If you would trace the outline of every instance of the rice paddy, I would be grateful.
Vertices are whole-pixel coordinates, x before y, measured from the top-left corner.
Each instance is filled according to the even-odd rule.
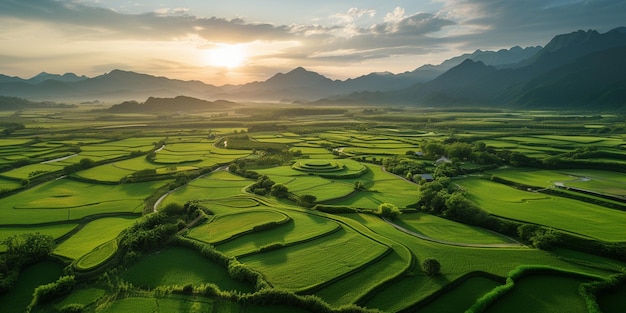
[[[522,266],[541,265],[582,274],[576,278],[541,273],[520,279],[511,291],[490,305],[485,312],[576,312],[586,310],[577,288],[591,278],[601,280],[626,268],[626,260],[570,247],[547,252],[534,248],[511,229],[505,234],[419,212],[419,187],[430,182],[410,180],[419,173],[437,176],[436,157],[430,156],[426,144],[468,143],[472,147],[484,142],[484,151],[504,159],[515,152],[537,161],[542,167],[484,164],[468,156],[451,159],[449,165],[458,169],[451,182],[463,189],[463,195],[491,216],[544,227],[617,251],[625,242],[626,213],[589,198],[567,198],[540,192],[555,188],[581,190],[615,198],[626,196],[623,168],[626,137],[616,126],[613,133],[599,133],[614,117],[565,116],[550,112],[381,112],[374,117],[350,107],[348,115],[330,114],[323,125],[308,115],[281,119],[276,131],[271,130],[275,121],[260,122],[240,112],[233,115],[184,114],[162,119],[150,114],[112,114],[101,120],[98,113],[85,110],[61,113],[52,121],[48,111],[21,112],[30,125],[16,135],[0,139],[0,241],[18,234],[38,233],[51,236],[58,242],[52,254],[70,264],[70,272],[86,279],[69,292],[31,312],[60,311],[76,303],[87,312],[316,312],[276,294],[270,304],[255,304],[252,294],[264,285],[262,293],[281,292],[327,303],[332,308],[349,305],[385,311],[464,312],[485,294],[502,284],[510,272]],[[174,203],[183,205],[192,199],[205,208],[200,213],[187,211],[137,233],[139,237],[173,225],[174,235],[144,252],[126,251],[118,239],[131,231],[140,216]],[[62,272],[56,264],[49,277],[25,268],[14,291],[0,296],[0,312],[22,312],[31,299],[34,287],[57,279]],[[283,196],[254,194],[250,188],[262,174],[289,189]],[[598,303],[604,312],[620,312],[623,285],[598,295]],[[415,168],[397,175],[381,165],[390,157],[409,161]],[[385,202],[397,206],[402,212],[395,220],[382,220],[376,209]],[[239,151],[223,144],[223,137],[245,136],[251,146]],[[427,276],[421,261],[434,257],[441,265],[440,276]],[[237,279],[228,262],[238,263],[261,277]],[[545,158],[562,159],[576,166],[551,168],[543,162]],[[570,127],[562,120],[584,118],[586,126]],[[307,196],[315,196],[312,204],[329,210],[313,209],[299,201]],[[91,160],[88,167],[67,172],[85,159]],[[576,155],[592,151],[599,157]],[[260,125],[263,131],[248,131]],[[130,183],[140,177],[146,181]]]

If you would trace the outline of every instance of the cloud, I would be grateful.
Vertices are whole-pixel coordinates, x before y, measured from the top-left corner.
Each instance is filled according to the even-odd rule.
[[[617,0],[535,0],[513,1],[479,0],[438,0],[443,6],[438,14],[444,18],[457,21],[459,26],[456,31],[467,35],[458,37],[453,36],[449,39],[464,41],[469,45],[478,47],[501,46],[510,46],[516,44],[545,44],[555,35],[562,33],[567,33],[581,29],[595,29],[603,32],[624,24],[624,12],[626,12],[626,2]]]
[[[188,15],[186,9],[161,9],[154,12],[139,14],[122,14],[109,9],[85,5],[78,2],[42,0],[23,1],[17,0],[0,1],[0,17],[18,18],[38,22],[51,23],[58,27],[62,25],[69,26],[65,28],[68,33],[74,36],[85,35],[96,35],[103,39],[170,40],[196,33],[210,41],[235,42],[261,40],[276,40],[294,37],[288,26],[276,26],[265,23],[247,23],[240,18],[230,19],[214,17],[205,18]]]
[[[376,15],[376,10],[370,9],[362,9],[354,8],[354,7],[349,9],[346,13],[340,13],[332,15],[331,14],[331,18],[340,20],[341,22],[351,24],[349,23],[353,23],[356,20],[361,18],[365,16],[372,18]]]
[[[376,9],[353,7],[336,14],[328,12],[314,23],[305,22],[287,25],[249,21],[243,18],[203,17],[193,15],[189,9],[175,6],[141,14],[128,14],[101,7],[93,1],[65,0],[0,0],[0,45],[4,46],[1,67],[7,69],[11,59],[24,65],[30,62],[15,58],[26,57],[42,60],[37,65],[45,64],[47,55],[53,55],[59,59],[74,52],[90,54],[91,59],[81,58],[75,62],[97,64],[124,64],[130,67],[141,62],[151,71],[155,71],[161,66],[168,69],[178,68],[192,73],[194,64],[193,53],[200,54],[214,43],[259,45],[263,47],[263,52],[256,51],[251,60],[251,68],[262,71],[269,67],[281,68],[311,64],[326,66],[358,64],[364,68],[372,64],[382,64],[382,60],[388,60],[391,67],[394,60],[418,59],[423,56],[448,56],[456,51],[460,54],[478,49],[500,49],[518,45],[525,46],[546,44],[555,34],[571,32],[580,29],[594,29],[605,31],[624,24],[623,14],[626,10],[626,1],[612,0],[527,0],[523,1],[473,0],[433,0],[428,12],[418,12],[415,8],[389,7],[377,3]],[[422,64],[406,64],[408,70]]]

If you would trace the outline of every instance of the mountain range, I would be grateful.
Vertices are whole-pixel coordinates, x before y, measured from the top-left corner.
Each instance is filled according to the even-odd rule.
[[[43,73],[29,79],[0,75],[0,95],[26,98],[31,100],[92,101],[97,99],[111,101],[170,98],[182,95],[203,99],[214,99],[298,102],[317,104],[362,104],[440,106],[482,106],[542,108],[568,107],[575,108],[626,109],[626,30],[625,26],[603,33],[592,30],[557,35],[543,47],[514,47],[497,51],[484,51],[480,50],[449,59],[438,65],[424,65],[412,71],[400,73],[379,72],[345,80],[332,80],[318,73],[299,67],[287,73],[278,73],[266,80],[239,85],[216,86],[198,81],[185,81],[120,70],[116,70],[91,78],[70,73],[62,75]],[[152,100],[145,103],[156,103]]]

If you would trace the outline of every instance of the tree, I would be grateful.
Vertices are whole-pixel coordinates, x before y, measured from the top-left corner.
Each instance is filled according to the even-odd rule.
[[[298,200],[298,204],[301,206],[308,207],[312,207],[315,203],[317,201],[317,197],[313,195],[310,195],[307,194],[300,196]]]
[[[361,190],[365,190],[367,189],[362,181],[355,181],[353,186],[354,190],[358,191]]]
[[[289,192],[288,187],[285,185],[281,183],[275,183],[271,188],[270,194],[278,198],[284,198],[288,196]]]
[[[383,217],[393,219],[397,218],[401,213],[401,212],[398,208],[398,207],[393,204],[389,203],[383,203],[379,205],[377,213],[381,215]]]
[[[439,275],[440,273],[441,265],[438,260],[437,260],[433,258],[426,258],[422,263],[422,268],[426,275],[433,277]]]

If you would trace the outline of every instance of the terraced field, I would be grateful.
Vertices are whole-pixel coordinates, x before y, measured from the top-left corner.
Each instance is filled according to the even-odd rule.
[[[103,116],[85,110],[50,119],[49,111],[21,113],[31,126],[0,141],[0,240],[37,232],[55,239],[54,255],[78,281],[74,287],[45,303],[37,304],[30,312],[54,312],[80,308],[87,312],[327,312],[339,308],[362,313],[374,308],[386,312],[463,312],[482,303],[483,297],[499,292],[503,294],[479,312],[581,312],[587,309],[578,288],[589,281],[605,282],[626,267],[618,252],[626,242],[626,214],[618,199],[608,200],[600,196],[626,196],[621,166],[626,137],[615,127],[610,135],[595,132],[608,124],[601,117],[572,135],[561,129],[565,117],[551,112],[416,112],[379,110],[373,115],[351,107],[348,114],[323,115],[330,123],[322,123],[309,116],[292,116],[279,121],[261,121],[243,112],[193,113],[165,117],[148,114],[112,114]],[[23,270],[15,290],[0,296],[1,312],[23,312],[37,286],[58,279],[61,266],[50,268],[50,277],[38,274],[45,262]],[[572,242],[549,251],[540,250],[519,234],[521,224],[552,229]],[[623,308],[623,282],[617,288],[598,294],[598,304],[609,313]],[[548,169],[547,157],[555,157],[580,167]],[[529,274],[515,280],[514,288],[500,291],[513,274],[529,270]],[[438,274],[428,273],[424,260],[435,259],[441,266]],[[440,202],[426,203],[426,186],[442,185],[431,196]],[[558,186],[569,198],[541,192]],[[516,166],[525,161],[542,163],[542,169]],[[244,151],[229,147],[225,138],[246,146]],[[583,197],[566,187],[600,193]],[[387,207],[399,208],[394,216],[384,215]],[[451,162],[435,163],[440,156],[449,154]],[[434,182],[418,179],[421,173],[433,176]],[[605,163],[621,171],[598,170]],[[475,221],[462,214],[475,214],[483,219]],[[600,153],[598,159],[576,153]],[[472,150],[466,154],[453,150],[460,147]],[[389,159],[397,161],[394,169],[387,167]],[[549,270],[532,272],[538,266]],[[465,206],[477,210],[465,213]],[[0,244],[0,252],[9,246]],[[585,116],[571,116],[577,121]]]

